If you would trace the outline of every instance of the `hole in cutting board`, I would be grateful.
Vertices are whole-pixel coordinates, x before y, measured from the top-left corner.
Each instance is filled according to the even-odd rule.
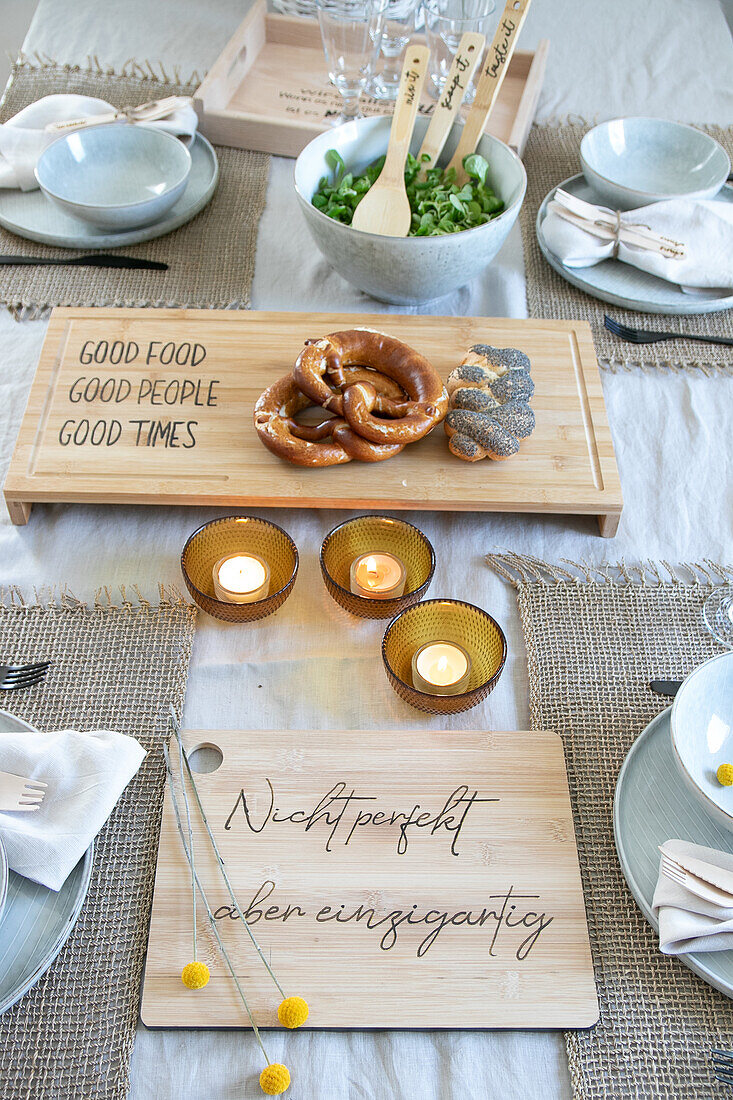
[[[202,743],[189,752],[188,757],[189,763],[192,771],[199,774],[211,773],[217,770],[221,765],[223,761],[223,753],[216,745],[209,743]]]

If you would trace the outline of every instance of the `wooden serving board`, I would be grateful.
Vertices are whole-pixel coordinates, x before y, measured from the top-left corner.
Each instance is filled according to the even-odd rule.
[[[292,731],[224,732],[188,731],[183,738],[188,749],[212,743],[224,754],[219,770],[196,777],[201,798],[243,912],[286,994],[306,997],[311,1028],[586,1028],[597,1022],[598,1008],[561,740],[555,733]],[[181,984],[180,971],[192,956],[190,876],[167,793],[164,809],[141,1010],[143,1022],[150,1027],[247,1027],[248,1022],[203,913],[199,925],[199,958],[210,966],[212,977],[205,989],[192,993]],[[279,996],[232,906],[198,816],[194,813],[196,865],[220,933],[259,1026],[276,1026]]]
[[[268,13],[265,0],[257,0],[209,72],[193,98],[202,133],[214,143],[296,157],[308,142],[331,125],[331,120],[341,112],[341,98],[329,81],[317,20]],[[512,58],[488,127],[488,131],[522,153],[534,115],[544,75],[549,42],[543,39],[536,52],[517,50]],[[360,105],[363,115],[390,115],[393,105],[363,96]],[[430,115],[435,102],[426,91],[420,106],[421,115]]]
[[[4,490],[13,523],[26,523],[32,502],[60,502],[471,510],[592,514],[600,517],[602,534],[614,534],[623,502],[589,325],[564,321],[161,309],[60,309],[53,312]],[[358,325],[380,328],[424,353],[445,378],[474,342],[517,347],[529,354],[536,391],[532,402],[538,426],[510,461],[465,463],[450,454],[442,427],[387,462],[308,469],[292,466],[269,452],[260,441],[252,422],[253,403],[268,385],[290,371],[305,339]]]

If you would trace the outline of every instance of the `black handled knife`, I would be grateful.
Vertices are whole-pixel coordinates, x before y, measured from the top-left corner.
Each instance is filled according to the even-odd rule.
[[[674,697],[681,686],[683,681],[679,680],[650,680],[649,685],[650,689],[656,693],[670,697]]]
[[[0,255],[0,266],[22,265],[29,266],[86,266],[102,268],[116,268],[163,271],[168,269],[168,265],[162,262],[139,258],[101,253],[94,253],[71,257],[38,257],[19,255]]]

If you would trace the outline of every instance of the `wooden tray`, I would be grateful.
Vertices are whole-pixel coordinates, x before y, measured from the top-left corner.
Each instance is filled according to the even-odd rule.
[[[189,731],[183,737],[189,750],[203,743],[217,746],[224,755],[219,770],[196,777],[201,798],[241,907],[286,994],[304,996],[310,1005],[309,1028],[586,1028],[597,1022],[598,1008],[562,746],[555,733],[292,731],[223,732]],[[189,872],[166,791],[141,1010],[148,1027],[247,1027],[249,1023],[202,914],[199,926],[199,958],[211,968],[210,984],[194,994],[182,985],[179,972],[191,958],[191,893]],[[196,809],[192,810],[197,870],[258,1026],[276,1026],[279,997],[232,907]],[[421,827],[388,823],[393,812],[423,816]],[[392,937],[389,914],[410,914],[412,923],[398,922]]]
[[[214,143],[296,157],[306,144],[330,125],[329,120],[341,111],[341,98],[328,81],[318,21],[268,13],[265,0],[257,0],[195,94],[194,101],[202,133]],[[543,39],[536,52],[517,50],[512,58],[488,127],[489,131],[517,150],[521,155],[532,122],[542,84],[549,43]],[[364,97],[361,106],[364,115],[391,114],[391,105]],[[426,92],[419,112],[429,116],[435,101]]]
[[[615,534],[622,507],[621,490],[589,325],[581,322],[369,314],[323,314],[241,311],[59,308],[53,311],[3,492],[14,524],[26,523],[33,502],[59,502],[466,510],[589,514],[598,516],[604,536]],[[510,461],[465,463],[450,455],[442,427],[386,462],[303,470],[275,457],[261,443],[252,424],[253,403],[269,384],[290,371],[305,339],[357,325],[383,329],[424,353],[445,377],[476,342],[518,347],[529,355],[536,389],[532,402],[538,425]]]

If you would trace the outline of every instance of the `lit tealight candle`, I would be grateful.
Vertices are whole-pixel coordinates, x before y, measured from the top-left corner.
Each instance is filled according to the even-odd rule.
[[[213,581],[216,598],[222,601],[237,604],[253,603],[266,597],[269,591],[270,581],[270,568],[263,558],[253,554],[241,554],[222,557],[213,567]]]
[[[386,552],[375,552],[358,557],[351,563],[350,574],[350,587],[352,594],[373,599],[389,599],[403,596],[406,582],[406,570],[404,564],[398,557]]]
[[[412,660],[412,675],[414,688],[422,692],[435,695],[456,695],[466,690],[471,675],[471,660],[465,649],[457,644],[441,641],[424,644],[414,653]]]

